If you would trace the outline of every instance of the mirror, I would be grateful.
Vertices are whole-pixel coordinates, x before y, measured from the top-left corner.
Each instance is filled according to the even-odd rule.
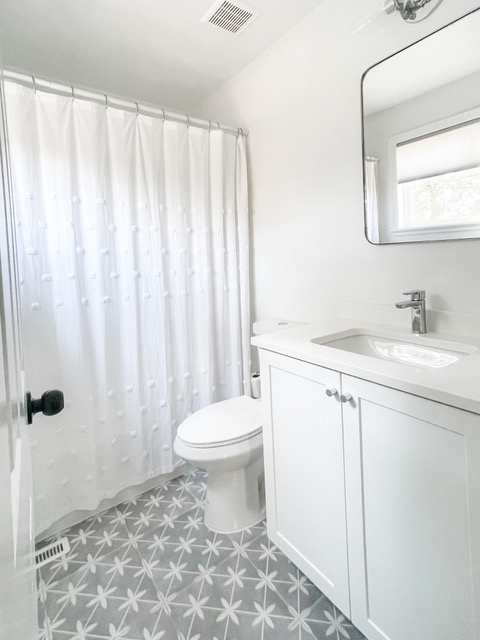
[[[473,238],[480,238],[480,38],[480,8],[372,67],[363,75],[362,86],[365,218],[366,239],[375,244]]]

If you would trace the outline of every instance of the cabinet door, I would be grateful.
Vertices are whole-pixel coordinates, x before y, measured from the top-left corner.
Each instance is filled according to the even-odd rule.
[[[372,640],[479,640],[480,576],[480,416],[350,377],[343,376],[343,391],[353,394],[353,400],[343,407],[345,437],[346,483],[352,622]]]
[[[262,379],[262,402],[264,410],[264,442],[268,535],[303,572],[348,616],[350,611],[349,602],[346,533],[343,439],[339,393],[329,398],[326,394],[326,388],[340,389],[340,375],[336,372],[262,350],[260,356]]]

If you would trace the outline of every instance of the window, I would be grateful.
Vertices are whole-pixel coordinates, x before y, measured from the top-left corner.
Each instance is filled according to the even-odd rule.
[[[472,223],[480,223],[480,166],[463,171],[448,173],[429,178],[411,181],[399,185],[398,190],[399,213],[398,228],[416,228],[420,227]]]
[[[418,233],[423,229],[430,233],[433,228],[437,228],[439,235],[448,228],[464,229],[468,225],[480,225],[480,118],[472,119],[432,131],[432,126],[425,134],[409,137],[406,133],[394,142],[396,173],[396,191],[397,195],[396,218],[393,231],[396,235]]]

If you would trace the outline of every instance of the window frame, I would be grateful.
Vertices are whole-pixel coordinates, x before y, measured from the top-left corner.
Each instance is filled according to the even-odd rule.
[[[420,137],[430,135],[448,128],[465,124],[472,120],[480,118],[480,107],[479,107],[412,129],[403,132],[390,137],[388,141],[388,170],[389,218],[387,227],[387,241],[398,242],[404,241],[409,242],[424,240],[438,240],[471,238],[473,236],[480,236],[480,223],[461,223],[441,225],[430,225],[423,227],[400,228],[398,223],[400,218],[398,191],[397,150],[398,145]]]

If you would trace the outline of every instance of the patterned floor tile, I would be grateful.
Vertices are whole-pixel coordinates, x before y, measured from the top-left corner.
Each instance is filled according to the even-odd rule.
[[[206,472],[196,470],[62,532],[69,537],[71,552],[66,558],[41,568],[38,581],[40,640],[51,640],[198,640],[364,640],[363,636],[267,537],[264,521],[243,531],[228,535],[212,532],[203,524]]]
[[[224,612],[212,609],[208,609],[199,605],[193,604],[189,607],[181,608],[174,608],[172,614],[173,620],[180,634],[179,638],[187,640],[208,640],[228,638],[227,631],[228,619]]]
[[[178,640],[178,631],[171,617],[160,612],[152,612],[152,604],[139,601],[137,607],[132,607],[126,611],[122,624],[123,628],[127,627],[128,629],[126,636],[133,640],[138,638],[142,640]]]
[[[284,575],[276,576],[281,579],[275,579],[274,583],[278,594],[292,607],[298,612],[300,612],[315,605],[318,610],[322,605],[322,600],[329,602],[324,595],[320,595],[318,590],[292,563],[291,566]]]

